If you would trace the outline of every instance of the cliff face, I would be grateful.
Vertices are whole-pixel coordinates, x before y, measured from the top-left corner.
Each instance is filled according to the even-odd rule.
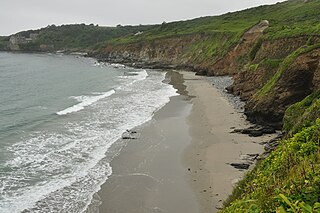
[[[307,43],[310,37],[300,36],[302,37],[288,38],[284,38],[276,40],[268,40],[261,42],[260,46],[253,57],[251,64],[257,66],[256,69],[253,65],[253,69],[249,67],[246,67],[239,72],[234,77],[234,84],[228,89],[234,94],[240,96],[242,100],[246,100],[250,99],[253,95],[261,89],[276,72],[280,63],[281,63],[283,59],[299,48]],[[253,51],[249,47],[246,51]]]
[[[214,54],[212,57],[202,57],[207,50],[208,46],[203,46],[203,48],[199,48],[194,51],[193,47],[200,43],[209,43],[211,38],[216,36],[209,34],[196,34],[178,37],[165,38],[149,41],[144,41],[121,45],[112,45],[110,44],[101,50],[89,53],[98,59],[114,63],[121,63],[132,66],[137,67],[162,68],[168,68],[187,69],[195,71],[199,74],[204,75],[231,75],[236,74],[246,60],[247,55],[247,51],[251,49],[259,38],[263,35],[263,31],[268,27],[269,23],[265,20],[256,25],[255,25],[243,34],[239,42],[235,45],[222,57]],[[224,35],[218,42],[222,44],[226,43],[229,39],[228,35]]]
[[[132,66],[139,67],[143,67],[158,68],[156,67],[166,68],[179,66],[184,67],[190,67],[192,70],[195,65],[193,60],[189,57],[185,55],[190,45],[206,38],[200,35],[193,36],[169,38],[151,41],[143,41],[126,45],[109,45],[105,47],[102,51],[90,53],[99,59],[102,60],[114,63],[121,63]]]
[[[223,57],[217,60],[207,74],[210,75],[224,75],[237,74],[242,68],[248,59],[249,56],[248,53],[257,43],[259,43],[258,39],[263,35],[263,31],[268,28],[269,24],[268,20],[263,20],[258,24],[254,26],[250,29],[244,33],[239,42],[236,46]]]
[[[284,72],[271,90],[261,98],[253,96],[246,104],[246,115],[251,120],[258,123],[266,123],[281,128],[283,115],[287,107],[303,99],[311,93],[319,89],[320,85],[319,77],[320,75],[320,49],[317,49],[310,52],[300,55],[296,59]]]
[[[165,38],[153,40],[146,40],[122,45],[110,44],[98,51],[92,52],[91,55],[101,60],[114,63],[120,63],[136,67],[185,69],[195,71],[199,74],[206,75],[234,75],[234,83],[229,89],[230,92],[241,97],[241,99],[247,101],[245,108],[245,112],[249,120],[254,122],[273,126],[277,128],[281,128],[283,115],[286,108],[290,105],[301,100],[309,94],[320,87],[319,74],[319,49],[300,54],[289,63],[270,90],[266,94],[257,96],[256,94],[270,81],[274,81],[273,77],[279,74],[278,70],[285,64],[288,63],[286,58],[290,59],[290,55],[300,48],[306,46],[320,42],[320,36],[299,36],[265,40],[263,39],[264,31],[268,28],[269,24],[266,20],[255,25],[245,32],[236,45],[232,46],[227,53],[221,57],[204,58],[200,56],[207,50],[199,48],[196,51],[192,48],[199,43],[206,41],[210,41],[212,35],[206,34],[197,34]],[[222,44],[229,38],[225,36],[225,40],[221,40]]]
[[[264,94],[258,94],[268,82],[272,83],[274,75],[281,69],[281,65],[287,63],[286,58],[290,58],[292,53],[302,47],[306,46],[310,38],[304,37],[298,37],[296,38],[288,38],[263,42],[260,48],[252,62],[257,68],[253,70],[247,67],[237,74],[234,78],[234,84],[229,89],[233,94],[238,95],[247,102],[245,108],[245,113],[250,120],[256,123],[265,124],[281,128],[283,115],[287,107],[301,100],[314,91],[318,90],[320,86],[319,76],[320,68],[319,62],[320,58],[320,49],[316,48],[312,51],[301,54],[292,60],[283,71],[270,90]],[[317,38],[313,39],[318,42]]]
[[[202,57],[206,47],[197,49],[195,52],[193,47],[201,43],[210,42],[213,36],[210,34],[193,34],[191,35],[181,36],[158,39],[149,41],[147,40],[122,45],[110,44],[100,50],[91,52],[88,54],[102,61],[106,61],[112,63],[121,63],[130,66],[141,68],[141,67],[148,68],[161,68],[165,69],[167,68],[182,69],[196,71],[205,75],[209,72],[213,72],[214,67],[213,66],[215,59]],[[222,43],[227,41],[228,37],[226,37],[221,40]]]

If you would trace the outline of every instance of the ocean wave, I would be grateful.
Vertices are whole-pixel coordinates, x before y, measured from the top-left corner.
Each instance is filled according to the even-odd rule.
[[[58,115],[64,115],[82,110],[85,107],[91,105],[99,100],[110,96],[114,94],[115,92],[115,90],[111,90],[107,92],[100,95],[94,96],[74,96],[70,97],[80,102],[80,103],[77,104],[63,110],[56,113]]]
[[[53,129],[31,133],[29,139],[23,140],[8,148],[13,157],[4,164],[7,168],[0,178],[0,212],[9,213],[22,212],[44,212],[77,213],[84,212],[92,200],[93,196],[112,173],[110,162],[113,156],[118,155],[118,150],[109,149],[121,137],[123,132],[151,120],[154,113],[169,102],[171,96],[177,95],[176,90],[170,85],[163,83],[165,73],[150,71],[150,77],[146,71],[137,71],[128,82],[137,82],[133,84],[124,83],[123,87],[115,89],[117,93],[111,96],[115,91],[112,90],[102,94],[94,93],[101,99],[95,99],[96,104],[92,104],[92,110],[85,111],[82,117],[69,119],[57,119]],[[71,97],[82,103],[92,103],[88,100],[88,96]]]
[[[148,76],[148,74],[146,70],[142,70],[142,71],[129,72],[125,73],[126,74],[122,76],[118,76],[119,79],[128,80],[124,85],[118,87],[117,89],[122,89],[122,88],[130,86],[135,83],[141,81],[145,80]]]

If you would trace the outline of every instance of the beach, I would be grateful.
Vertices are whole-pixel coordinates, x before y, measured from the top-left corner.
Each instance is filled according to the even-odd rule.
[[[253,138],[246,135],[231,133],[234,128],[244,128],[251,125],[245,119],[242,113],[237,112],[225,96],[202,76],[196,76],[191,72],[168,72],[168,78],[172,80],[170,82],[178,91],[179,95],[170,98],[170,102],[156,112],[152,120],[134,129],[140,135],[135,139],[123,140],[125,144],[120,153],[111,162],[112,174],[106,182],[96,196],[100,200],[99,213],[121,213],[128,212],[132,213],[153,212],[173,212],[178,213],[217,212],[223,202],[232,191],[233,186],[244,174],[246,170],[237,170],[229,164],[244,162],[243,156],[247,154],[257,154],[263,152],[263,146],[258,143],[267,140],[272,136],[266,136]]]

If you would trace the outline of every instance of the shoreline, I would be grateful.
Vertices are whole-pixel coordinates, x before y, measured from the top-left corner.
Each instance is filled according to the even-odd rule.
[[[191,145],[185,150],[184,157],[185,164],[188,166],[189,173],[188,178],[190,184],[198,198],[201,208],[201,212],[215,212],[223,207],[223,203],[232,192],[234,186],[244,175],[247,170],[240,170],[235,168],[230,165],[232,163],[244,163],[248,161],[245,158],[247,154],[259,154],[263,153],[263,146],[259,143],[270,140],[273,135],[266,135],[259,137],[250,137],[247,135],[231,133],[234,128],[247,128],[253,124],[246,120],[242,112],[238,112],[225,95],[215,87],[204,77],[195,75],[189,72],[179,72],[183,74],[187,88],[188,94],[194,97],[191,101],[193,105],[192,110],[188,119],[192,141]]]
[[[102,203],[99,207],[99,213],[110,212],[126,213],[157,212],[166,212],[197,213],[199,208],[196,198],[185,177],[187,173],[182,161],[182,155],[186,147],[190,144],[191,140],[188,130],[189,128],[186,119],[191,110],[192,106],[189,102],[189,98],[186,94],[185,87],[183,83],[182,75],[174,72],[168,72],[170,84],[174,85],[180,95],[171,97],[169,102],[162,108],[156,112],[152,120],[133,129],[139,133],[140,137],[135,140],[128,140],[124,141],[126,144],[118,155],[111,161],[111,165],[113,172],[107,181],[101,186],[101,190],[97,193]]]
[[[228,164],[238,162],[245,162],[241,158],[246,154],[261,154],[264,147],[258,143],[269,140],[272,135],[254,138],[245,135],[230,133],[233,128],[244,128],[250,126],[249,122],[245,120],[243,113],[238,113],[224,95],[202,76],[196,76],[194,72],[180,71],[169,72],[171,84],[178,90],[179,95],[170,98],[170,102],[156,112],[152,120],[134,129],[142,135],[136,140],[128,140],[118,156],[111,161],[113,173],[106,182],[101,186],[101,190],[97,193],[102,203],[99,207],[99,213],[112,212],[140,212],[194,212],[215,212],[222,207],[222,203],[231,193],[234,185],[246,172],[238,170]]]

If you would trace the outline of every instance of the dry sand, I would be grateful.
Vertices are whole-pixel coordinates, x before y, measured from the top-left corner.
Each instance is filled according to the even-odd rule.
[[[221,205],[223,200],[231,193],[233,185],[245,173],[232,167],[227,163],[239,162],[242,154],[262,153],[263,147],[255,142],[266,141],[266,138],[251,138],[245,135],[231,134],[231,127],[241,128],[248,125],[241,113],[237,113],[224,96],[203,77],[196,76],[190,72],[182,72],[185,81],[179,73],[170,73],[173,85],[178,89],[180,96],[172,97],[169,103],[155,114],[153,120],[135,129],[141,134],[137,140],[129,140],[119,155],[112,160],[111,165],[113,169],[113,173],[98,193],[102,202],[100,209],[100,213],[150,213],[154,212],[161,213],[208,213],[216,212]]]
[[[192,140],[192,144],[185,150],[184,159],[186,166],[191,169],[188,178],[191,185],[198,198],[202,212],[206,213],[219,211],[217,210],[222,207],[223,202],[232,191],[234,184],[243,176],[245,171],[239,171],[228,164],[232,163],[240,163],[246,161],[241,160],[244,154],[257,154],[263,152],[263,147],[258,143],[270,139],[271,135],[257,138],[253,138],[246,135],[231,133],[233,128],[244,128],[250,126],[250,123],[245,120],[243,113],[238,113],[223,94],[211,85],[204,77],[196,76],[192,73],[188,72],[182,72],[186,83],[188,94],[195,97],[191,100],[193,107],[190,115],[188,118]]]

